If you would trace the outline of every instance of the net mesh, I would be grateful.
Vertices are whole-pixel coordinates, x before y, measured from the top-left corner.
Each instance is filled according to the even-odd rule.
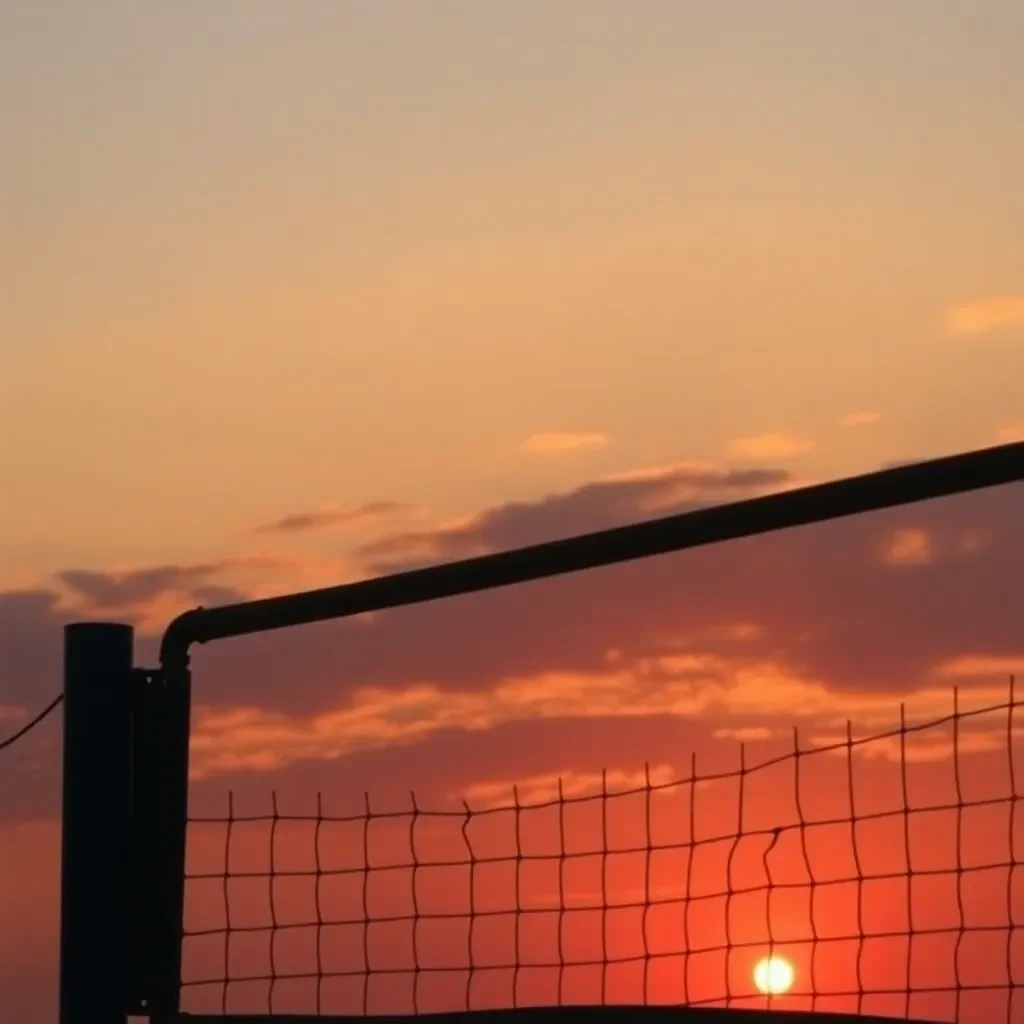
[[[223,811],[190,818],[182,986],[183,1009],[204,1013],[412,1014],[492,1008],[617,1003],[803,1009],[961,1022],[1024,1020],[1024,997],[1018,997],[1024,950],[1016,921],[1024,896],[1016,852],[1024,839],[1016,779],[1017,701],[1011,679],[1006,699],[967,709],[954,691],[951,714],[917,721],[900,707],[898,726],[866,736],[792,733],[774,757],[752,764],[741,744],[735,769],[702,773],[694,754],[685,770],[649,765],[636,778],[617,773],[534,780],[528,802],[515,788],[427,809],[412,792],[402,807],[375,806],[368,794],[358,808],[335,811],[321,794],[307,807],[289,806],[273,792],[262,806],[246,806],[229,792]]]

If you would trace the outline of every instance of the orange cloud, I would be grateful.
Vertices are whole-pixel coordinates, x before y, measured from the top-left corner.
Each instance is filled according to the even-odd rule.
[[[935,667],[934,674],[942,678],[980,680],[984,679],[1003,678],[1019,673],[1024,673],[1024,653],[1015,655],[1003,656],[981,655],[968,655],[944,661]]]
[[[987,297],[959,304],[948,311],[945,318],[946,329],[951,333],[958,335],[971,335],[989,332],[1007,327],[1024,325],[1024,295]]]
[[[642,657],[602,672],[548,672],[493,680],[487,687],[469,691],[422,681],[399,687],[365,687],[355,692],[345,705],[306,715],[256,707],[198,708],[192,741],[193,778],[200,779],[225,772],[277,770],[304,762],[336,760],[360,752],[423,741],[446,730],[488,731],[510,723],[543,720],[635,719],[662,716],[719,721],[721,737],[767,739],[774,735],[779,720],[805,720],[818,730],[832,730],[851,718],[866,728],[892,727],[899,696],[892,693],[840,692],[771,660],[688,652]],[[948,689],[931,688],[910,693],[904,700],[908,721],[922,721],[948,713],[952,704]],[[984,686],[969,695],[976,703],[1006,691]],[[492,799],[494,792],[480,790],[473,794],[480,799]],[[534,788],[550,787],[552,779],[534,780]],[[720,721],[738,717],[736,726]]]
[[[522,442],[521,449],[528,452],[542,454],[552,454],[601,449],[609,445],[609,438],[604,433],[558,432],[543,432],[531,435]]]
[[[0,722],[16,721],[24,718],[27,713],[24,707],[8,705],[0,705]]]
[[[725,727],[714,730],[712,734],[715,739],[730,739],[741,743],[766,741],[778,737],[781,731],[777,729],[761,726],[747,726],[743,727]]]
[[[840,423],[845,426],[850,427],[873,425],[879,423],[882,418],[878,412],[866,410],[848,413],[840,419]]]
[[[736,438],[730,441],[728,447],[730,454],[735,457],[758,459],[770,459],[795,457],[811,450],[816,446],[813,441],[787,431],[780,431],[745,437]]]
[[[932,559],[932,545],[929,533],[923,529],[908,528],[895,531],[887,540],[883,553],[884,561],[892,565],[917,565],[929,563]]]

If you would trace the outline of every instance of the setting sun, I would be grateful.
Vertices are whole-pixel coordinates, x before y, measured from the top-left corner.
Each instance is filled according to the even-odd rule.
[[[792,986],[795,974],[792,964],[784,958],[777,956],[771,956],[762,959],[755,965],[753,975],[755,985],[760,992],[770,995],[778,995],[787,992]]]

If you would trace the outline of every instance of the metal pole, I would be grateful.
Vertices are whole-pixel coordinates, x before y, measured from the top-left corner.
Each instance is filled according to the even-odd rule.
[[[133,656],[133,628],[122,624],[90,623],[65,626],[63,781],[60,971],[60,1024],[126,1024],[124,992],[124,885],[129,787],[130,727],[129,693]]]
[[[134,923],[129,959],[127,1007],[130,1013],[175,1020],[180,1008],[180,992],[187,819],[190,700],[189,671],[136,672],[132,766],[133,780],[132,875],[133,895],[128,913]]]
[[[516,549],[318,590],[184,612],[169,624],[162,640],[160,658],[163,667],[186,668],[191,644],[346,617],[486,590],[879,510],[1024,480],[1024,441],[885,470]]]

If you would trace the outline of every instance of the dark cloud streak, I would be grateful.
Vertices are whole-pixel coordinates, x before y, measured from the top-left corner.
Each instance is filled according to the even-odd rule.
[[[152,600],[168,592],[191,593],[205,589],[210,578],[221,571],[221,565],[214,563],[189,566],[170,565],[130,571],[125,573],[108,573],[85,570],[67,570],[60,573],[57,579],[77,595],[86,599],[97,609],[108,610],[125,608]]]
[[[647,476],[638,475],[593,482],[567,493],[549,496],[535,502],[513,502],[487,511],[469,524],[432,531],[418,531],[392,534],[363,545],[358,552],[378,574],[421,566],[425,560],[449,560],[487,551],[498,551],[595,531],[659,514],[667,514],[743,497],[785,485],[792,479],[783,469],[748,469],[727,471],[685,465]]]
[[[388,501],[378,501],[342,509],[292,514],[266,524],[255,527],[252,532],[258,534],[301,533],[324,529],[337,528],[380,519],[408,508],[400,503]]]

